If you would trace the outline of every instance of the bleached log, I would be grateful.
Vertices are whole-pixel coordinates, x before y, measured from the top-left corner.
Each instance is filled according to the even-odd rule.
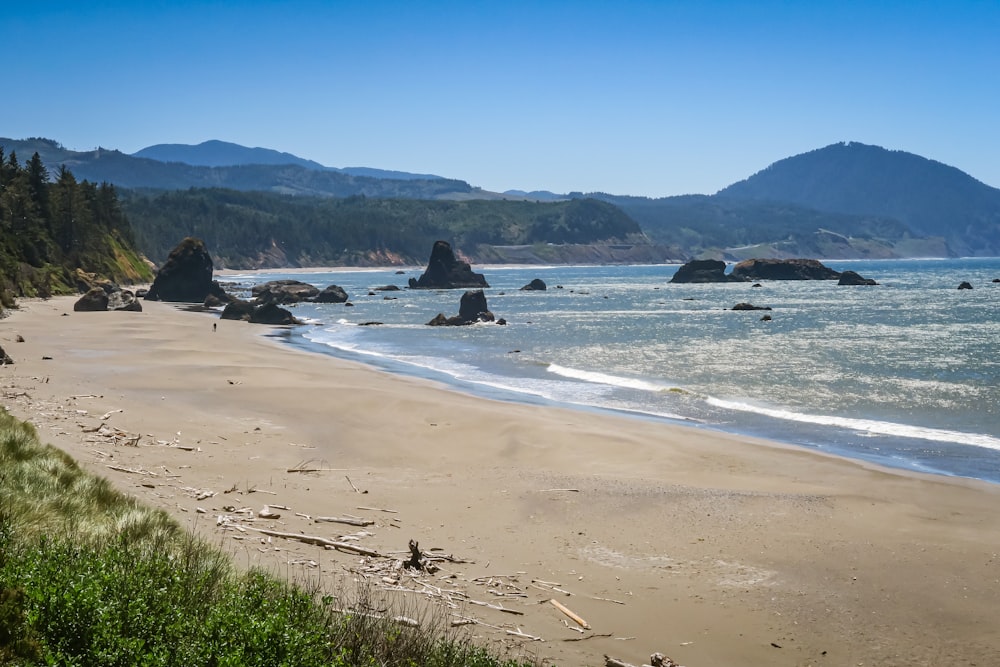
[[[391,509],[379,508],[373,507],[359,506],[355,509],[364,510],[375,511],[379,511],[389,513],[398,513],[398,511]]]
[[[376,521],[365,519],[359,519],[347,517],[332,517],[318,516],[313,519],[316,522],[331,522],[363,527],[374,525]]]
[[[588,630],[592,628],[591,627],[588,622],[561,603],[554,599],[550,599],[549,602],[551,604],[581,627]]]
[[[630,663],[629,663],[604,655],[605,661],[605,667],[636,667]]]
[[[373,550],[342,542],[318,536],[314,536],[264,529],[253,527],[248,527],[249,529],[269,536],[285,538],[306,543],[349,552],[372,557],[383,557],[381,554]]]
[[[122,466],[115,465],[111,464],[106,464],[106,468],[107,467],[113,470],[129,473],[135,474],[148,475],[154,477],[158,475],[152,472],[140,469],[133,469]]]
[[[503,612],[515,615],[524,615],[524,611],[506,608],[500,605],[496,605],[476,600],[469,598],[468,602],[475,605],[482,606]]]

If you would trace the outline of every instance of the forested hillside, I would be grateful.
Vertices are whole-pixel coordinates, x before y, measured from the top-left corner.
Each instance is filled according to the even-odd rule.
[[[41,296],[74,291],[77,284],[75,272],[79,269],[122,283],[152,280],[151,270],[135,250],[131,226],[122,211],[116,189],[110,184],[96,185],[85,180],[79,182],[68,169],[60,168],[53,181],[37,152],[22,166],[14,152],[7,157],[0,148],[0,287],[4,305],[10,307],[15,296]]]
[[[889,216],[830,213],[787,202],[732,198],[725,196],[689,195],[654,199],[648,198],[593,194],[592,196],[617,205],[638,223],[651,239],[658,243],[680,247],[691,256],[708,256],[734,260],[756,257],[797,257],[850,258],[912,256],[943,256],[951,253],[942,238],[929,238],[913,233],[907,225]]]
[[[123,203],[135,230],[139,246],[155,261],[161,261],[182,236],[203,238],[219,265],[234,268],[331,265],[362,265],[424,262],[435,240],[444,239],[468,256],[475,257],[478,247],[542,244],[580,244],[645,239],[638,225],[619,209],[609,203],[586,199],[554,203],[514,201],[431,201],[353,197],[341,199],[296,197],[217,189],[206,189],[156,193],[128,192]]]
[[[747,200],[789,202],[827,212],[891,217],[907,225],[915,235],[944,237],[955,255],[1000,255],[1000,189],[990,187],[958,169],[914,154],[853,142],[837,144],[781,160],[743,181],[734,184],[720,191],[719,196]]]

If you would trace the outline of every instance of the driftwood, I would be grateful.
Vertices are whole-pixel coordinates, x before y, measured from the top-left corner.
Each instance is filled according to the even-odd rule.
[[[316,522],[331,522],[363,527],[374,525],[376,521],[365,519],[360,519],[348,517],[332,517],[318,516],[313,519]]]
[[[675,661],[659,652],[655,652],[650,657],[650,667],[682,667]],[[629,663],[604,655],[605,661],[605,667],[635,667]]]
[[[513,630],[505,630],[506,634],[512,636],[529,640],[541,642],[545,640],[540,637],[528,634],[523,632],[519,629],[515,631]]]
[[[381,554],[374,550],[343,542],[322,537],[299,534],[252,527],[247,528],[266,535],[299,541],[304,543],[311,544],[372,557],[383,557]]]
[[[561,603],[554,599],[550,599],[549,602],[551,604],[581,627],[587,630],[592,629],[588,622]]]
[[[636,667],[630,663],[625,662],[611,657],[607,655],[604,655],[605,663],[605,667]]]
[[[515,615],[524,615],[524,611],[506,608],[502,606],[475,600],[470,598],[467,602],[478,606],[482,606],[503,612]]]
[[[270,507],[265,505],[257,514],[258,517],[264,519],[276,519],[280,518],[280,514],[276,512],[272,511]]]
[[[345,475],[345,477],[355,492],[361,494],[366,494],[367,490],[362,491],[357,487],[349,477]]]
[[[157,474],[152,472],[141,469],[134,469],[116,465],[106,464],[106,468],[107,467],[113,470],[129,473],[147,475],[155,477]]]
[[[422,556],[419,550],[419,545],[417,541],[410,539],[408,545],[410,552],[410,558],[405,565],[406,567],[418,570],[422,569]]]
[[[364,510],[375,511],[379,511],[389,513],[398,513],[398,511],[390,509],[363,506],[359,506],[355,509]]]

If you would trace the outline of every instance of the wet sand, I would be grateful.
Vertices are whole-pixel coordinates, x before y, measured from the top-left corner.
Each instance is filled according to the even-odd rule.
[[[514,646],[560,665],[601,665],[605,654],[640,665],[656,650],[689,667],[729,665],[1000,665],[1000,486],[972,481],[905,473],[736,435],[577,410],[520,405],[471,397],[431,383],[292,348],[266,335],[275,329],[213,318],[168,304],[143,302],[144,312],[75,313],[70,297],[27,301],[0,324],[0,343],[17,363],[1,368],[2,406],[37,425],[40,435],[128,493],[174,514],[183,524],[232,553],[240,565],[260,565],[294,578],[366,579],[415,605],[431,600],[449,622],[475,618],[480,624],[463,626],[483,642]],[[338,539],[391,558],[369,558],[261,533],[255,528]],[[406,558],[410,538],[428,555],[449,556],[435,573],[412,577],[392,564]],[[314,521],[316,516],[357,517],[375,522],[365,527]],[[554,598],[588,623],[586,631],[549,601]],[[265,505],[278,506],[276,520],[256,516]]]

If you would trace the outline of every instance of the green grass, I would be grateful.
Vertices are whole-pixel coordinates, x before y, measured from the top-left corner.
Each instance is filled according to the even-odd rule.
[[[418,629],[400,626],[387,617],[392,613],[375,614],[375,592],[362,588],[331,594],[320,580],[296,584],[258,570],[238,572],[228,555],[190,536],[162,511],[147,508],[115,491],[107,481],[88,474],[63,452],[40,443],[33,428],[0,410],[0,664],[24,665],[251,666],[350,666],[511,667],[523,663],[502,659],[450,632],[442,621],[429,614]]]

